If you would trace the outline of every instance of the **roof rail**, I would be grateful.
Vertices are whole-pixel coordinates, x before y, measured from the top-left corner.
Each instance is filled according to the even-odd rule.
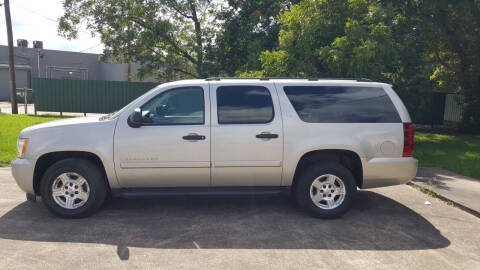
[[[267,81],[273,79],[291,79],[306,80],[310,81],[331,80],[347,80],[361,82],[372,82],[372,80],[365,78],[309,78],[289,77],[210,77],[205,79],[207,81],[219,81],[225,79],[231,79],[260,80]]]

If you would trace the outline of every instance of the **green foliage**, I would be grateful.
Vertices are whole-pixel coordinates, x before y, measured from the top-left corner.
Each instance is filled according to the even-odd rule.
[[[250,71],[242,72],[238,71],[235,73],[235,77],[244,78],[259,78],[266,77],[263,71]]]
[[[466,0],[450,1],[446,0],[432,1],[417,1],[416,11],[415,15],[421,18],[421,27],[425,36],[432,41],[427,44],[430,51],[429,58],[436,66],[431,78],[435,82],[438,89],[443,90],[452,87],[451,91],[459,92],[465,95],[466,101],[463,113],[463,120],[461,124],[461,128],[471,131],[480,131],[480,10],[480,1],[476,0]]]
[[[263,52],[260,56],[260,60],[261,60],[264,73],[267,77],[278,77],[283,76],[288,72],[287,53],[283,49],[278,51],[272,51],[274,52],[267,51]]]
[[[358,19],[366,16],[359,16],[359,13],[369,13],[368,5],[360,1],[304,1],[296,5],[292,6],[291,10],[283,13],[278,17],[282,27],[279,36],[280,50],[271,52],[267,51],[261,55],[262,67],[265,71],[270,70],[277,76],[336,76],[345,77],[362,75],[366,76],[372,74],[377,75],[378,66],[370,60],[378,56],[378,49],[388,48],[387,43],[389,30],[380,23],[360,23]],[[376,40],[364,38],[372,33]],[[375,21],[376,16],[371,16],[367,19]],[[364,65],[370,63],[370,67]],[[382,42],[380,47],[378,42]],[[369,74],[364,73],[369,70]]]
[[[278,33],[280,28],[276,18],[279,13],[284,10],[288,10],[291,5],[300,1],[276,0],[228,0],[228,7],[217,14],[217,19],[224,22],[216,41],[218,46],[217,47],[218,62],[222,68],[221,72],[231,76],[239,72],[247,72],[253,70],[257,70],[261,68],[261,64],[259,56],[264,50],[270,50],[275,49],[278,45]]]
[[[362,0],[349,1],[345,0],[335,1],[317,1],[312,0],[301,2],[279,16],[281,27],[279,38],[280,48],[284,53],[269,55],[271,57],[261,57],[263,70],[272,69],[274,64],[285,63],[283,76],[299,76],[352,77],[367,77],[373,79],[391,82],[392,75],[397,54],[393,35],[394,13],[392,8],[379,6],[376,1]],[[273,61],[272,57],[279,57],[278,61]]]
[[[331,44],[336,38],[341,36],[347,15],[346,1],[342,0],[338,1],[304,1],[296,5],[292,6],[291,10],[283,13],[278,17],[281,25],[281,30],[279,35],[280,49],[286,51],[288,59],[284,59],[288,64],[286,72],[283,76],[302,76],[303,73],[307,76],[329,76],[326,63],[322,62],[322,56],[319,55],[321,49]],[[268,63],[263,63],[265,68]],[[286,57],[283,54],[278,56]]]
[[[480,59],[480,1],[467,0],[453,1],[444,0],[436,1],[419,0],[415,1],[337,0],[305,0],[279,15],[280,28],[278,49],[266,50],[260,57],[263,72],[286,76],[355,77],[364,77],[393,84],[398,93],[406,102],[409,109],[419,115],[427,109],[432,90],[463,93],[467,98],[462,126],[472,130],[480,130]]]

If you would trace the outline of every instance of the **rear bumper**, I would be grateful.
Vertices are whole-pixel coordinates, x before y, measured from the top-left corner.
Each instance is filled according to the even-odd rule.
[[[418,166],[418,161],[414,158],[409,157],[407,158],[374,158],[365,163],[363,167],[364,172],[364,176],[362,188],[370,188],[404,184],[415,178]]]
[[[33,175],[35,163],[30,161],[26,159],[21,159],[17,158],[12,161],[11,167],[12,169],[12,174],[17,184],[22,190],[28,194],[34,195],[33,179]]]

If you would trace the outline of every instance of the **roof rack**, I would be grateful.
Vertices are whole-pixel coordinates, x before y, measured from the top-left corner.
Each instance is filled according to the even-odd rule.
[[[225,79],[235,79],[258,80],[267,81],[273,79],[291,79],[306,80],[310,81],[331,80],[347,80],[361,82],[372,82],[372,80],[365,78],[309,78],[289,77],[210,77],[205,79],[207,81],[219,81]]]

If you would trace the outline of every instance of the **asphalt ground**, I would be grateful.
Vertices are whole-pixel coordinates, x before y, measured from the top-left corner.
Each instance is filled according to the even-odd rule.
[[[420,192],[406,185],[360,191],[352,209],[342,218],[331,220],[315,219],[299,209],[286,196],[230,198],[176,198],[149,200],[135,200],[113,199],[98,213],[89,218],[74,220],[60,219],[49,213],[41,202],[33,203],[25,201],[25,195],[16,185],[10,173],[10,168],[0,168],[0,269],[179,269],[364,269],[480,269],[480,219],[461,210]]]

